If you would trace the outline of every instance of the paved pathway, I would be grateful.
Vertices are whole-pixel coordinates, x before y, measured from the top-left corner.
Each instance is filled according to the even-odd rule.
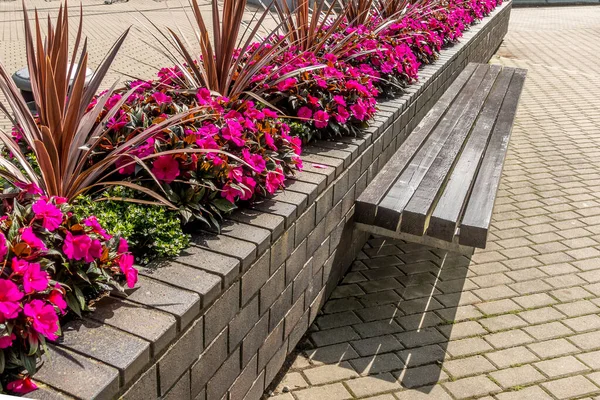
[[[270,400],[339,400],[355,398],[399,400],[484,398],[488,400],[594,398],[600,394],[600,180],[600,16],[600,7],[513,9],[509,35],[492,62],[529,69],[496,206],[488,248],[467,259],[420,246],[372,238],[315,321],[312,332]]]

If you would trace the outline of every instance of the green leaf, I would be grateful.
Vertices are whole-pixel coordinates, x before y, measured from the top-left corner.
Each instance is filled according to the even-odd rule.
[[[21,352],[21,360],[24,368],[28,371],[30,375],[34,375],[36,371],[36,365],[37,357],[35,356],[30,356],[26,354],[24,353],[26,352]]]
[[[229,213],[237,208],[235,204],[232,203],[225,199],[214,199],[212,202],[213,205],[221,211],[225,213]]]
[[[68,292],[66,296],[67,305],[74,313],[80,317],[82,316],[81,313],[81,309],[77,300],[73,294],[72,292]]]

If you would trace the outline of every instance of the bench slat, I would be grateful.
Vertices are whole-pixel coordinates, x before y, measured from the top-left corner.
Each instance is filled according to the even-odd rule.
[[[356,201],[355,218],[358,221],[367,224],[372,224],[374,220],[378,204],[392,186],[396,180],[398,175],[395,171],[402,171],[410,161],[412,155],[416,153],[445,114],[455,98],[469,80],[476,69],[476,64],[469,64],[448,89],[440,98],[428,114],[408,137],[398,150],[375,177],[371,183],[363,192]]]
[[[448,111],[426,142],[424,150],[414,155],[410,163],[400,175],[378,206],[374,224],[389,230],[396,231],[404,209],[437,155],[442,149],[453,128],[467,110],[472,98],[476,95],[478,89],[489,68],[485,65],[480,65],[465,86],[462,92],[458,95]]]
[[[403,211],[402,215],[400,231],[416,235],[424,235],[427,219],[446,180],[460,156],[462,150],[475,122],[491,92],[502,67],[497,65],[491,65],[476,94],[471,100],[465,112],[453,129],[443,148],[438,154],[409,202]]]
[[[525,79],[526,71],[521,69],[516,69],[509,89],[498,118],[478,174],[462,220],[460,225],[459,242],[464,245],[483,248],[484,249],[491,220],[494,203],[501,176],[513,123],[515,117],[519,99]]]
[[[514,69],[504,69],[497,78],[496,83],[490,94],[466,144],[431,215],[427,229],[427,235],[451,242],[455,234],[459,219],[466,204],[490,137],[514,73]]]

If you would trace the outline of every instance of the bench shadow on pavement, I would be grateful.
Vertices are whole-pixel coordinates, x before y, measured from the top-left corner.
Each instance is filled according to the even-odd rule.
[[[322,365],[336,365],[348,371],[337,370],[352,391],[352,381],[360,377],[369,376],[380,381],[371,384],[381,386],[382,393],[388,386],[390,391],[411,388],[429,394],[434,384],[449,379],[442,369],[450,337],[456,340],[460,335],[469,336],[462,332],[453,330],[456,319],[467,320],[472,309],[467,305],[457,314],[459,305],[468,304],[468,298],[461,299],[471,257],[395,240],[380,238],[371,238],[320,312],[308,333],[298,347],[300,357],[305,356],[312,365],[302,371],[311,385],[319,383],[311,382],[310,369]],[[296,365],[291,365],[292,372]]]

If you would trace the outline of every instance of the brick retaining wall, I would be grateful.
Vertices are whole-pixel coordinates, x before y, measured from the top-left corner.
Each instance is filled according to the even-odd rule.
[[[421,69],[419,83],[410,87],[407,94],[394,100],[381,102],[375,121],[361,138],[342,138],[337,142],[319,142],[306,148],[303,158],[305,167],[284,193],[235,213],[219,235],[201,233],[193,237],[194,244],[179,257],[141,271],[140,284],[124,302],[105,297],[97,306],[96,312],[64,326],[64,337],[60,345],[50,345],[51,360],[41,367],[35,378],[42,388],[28,397],[50,399],[70,397],[108,399],[122,396],[126,399],[220,400],[259,399],[282,366],[285,359],[305,333],[333,289],[368,238],[353,228],[354,201],[469,61],[486,62],[494,53],[507,31],[511,5],[508,1],[489,17],[466,33],[461,43],[444,51],[436,63]],[[323,164],[328,168],[313,168],[312,163]]]

